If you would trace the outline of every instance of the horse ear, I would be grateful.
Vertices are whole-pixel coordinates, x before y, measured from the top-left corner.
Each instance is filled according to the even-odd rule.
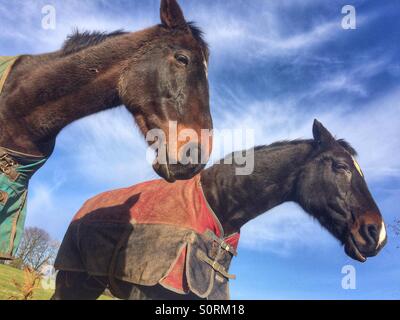
[[[161,0],[161,4],[160,13],[161,21],[163,25],[169,28],[174,28],[186,26],[187,24],[182,11],[179,5],[176,0]]]
[[[318,144],[319,145],[329,145],[336,142],[335,138],[332,135],[323,125],[321,125],[323,124],[316,119],[314,120],[313,129],[313,133],[314,139]]]

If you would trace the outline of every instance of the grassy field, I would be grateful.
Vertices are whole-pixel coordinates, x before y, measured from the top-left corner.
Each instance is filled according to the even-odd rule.
[[[18,290],[14,283],[14,281],[19,283],[23,283],[24,275],[23,271],[11,267],[6,265],[0,265],[0,300],[8,300],[12,296],[18,296]],[[53,293],[53,290],[45,290],[39,284],[39,288],[35,291],[33,296],[33,300],[49,300]],[[111,298],[107,296],[101,296],[99,300],[110,300]]]

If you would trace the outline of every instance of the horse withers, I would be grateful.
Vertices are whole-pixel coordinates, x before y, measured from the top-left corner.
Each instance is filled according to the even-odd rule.
[[[8,258],[15,254],[24,224],[26,205],[26,191],[30,177],[51,156],[58,133],[73,121],[104,110],[124,104],[132,115],[149,144],[156,143],[149,138],[149,131],[158,130],[164,134],[155,136],[156,142],[168,151],[156,157],[153,168],[161,177],[170,182],[181,179],[189,179],[203,169],[210,155],[212,140],[212,122],[209,105],[209,92],[207,74],[209,51],[200,29],[185,20],[181,9],[175,0],[161,0],[161,24],[137,32],[89,33],[76,33],[69,37],[60,51],[38,55],[24,55],[14,58],[0,59],[0,72],[4,73],[0,80],[2,88],[0,99],[0,191],[0,258]],[[194,133],[187,142],[187,129]],[[208,131],[207,135],[202,134],[202,130]],[[183,131],[183,139],[178,138]]]
[[[67,232],[56,261],[58,271],[54,299],[95,299],[108,287],[115,296],[125,299],[192,299],[197,298],[228,299],[228,285],[233,276],[228,272],[231,259],[235,256],[241,227],[249,221],[276,206],[288,201],[296,202],[344,245],[345,251],[351,258],[362,262],[378,253],[386,243],[386,230],[381,214],[369,191],[362,170],[355,159],[356,151],[345,140],[336,140],[322,124],[315,120],[313,128],[314,139],[278,142],[267,146],[262,146],[254,148],[254,172],[248,175],[236,176],[236,168],[244,164],[227,164],[223,161],[205,170],[191,180],[168,184],[161,180],[151,181],[128,188],[106,192],[88,201],[76,215]]]

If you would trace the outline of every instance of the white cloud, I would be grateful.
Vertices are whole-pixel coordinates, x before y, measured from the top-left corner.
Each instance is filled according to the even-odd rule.
[[[360,162],[368,178],[375,179],[382,179],[390,175],[400,175],[400,165],[398,161],[400,154],[400,140],[395,138],[400,136],[400,128],[398,124],[398,115],[400,111],[400,91],[395,91],[382,98],[375,100],[358,109],[348,105],[331,105],[328,101],[317,110],[305,110],[298,105],[294,96],[286,101],[269,99],[259,101],[247,96],[243,97],[237,96],[226,101],[226,105],[221,106],[218,116],[215,120],[215,127],[220,128],[251,128],[255,130],[256,138],[256,144],[267,144],[279,140],[302,138],[312,138],[312,119],[317,118],[324,123],[329,130],[339,138],[344,138],[354,145],[359,153]]]
[[[267,213],[247,224],[242,230],[241,234],[240,245],[246,248],[259,251],[268,251],[283,256],[287,256],[291,254],[293,250],[323,248],[339,244],[335,239],[314,220],[300,209],[298,206],[292,203],[287,203],[271,210]]]
[[[151,165],[146,159],[146,154],[147,146],[143,138],[135,124],[132,115],[123,107],[121,107],[83,119],[75,123],[65,130],[63,132],[57,142],[63,150],[68,151],[70,155],[71,166],[76,169],[73,172],[92,184],[98,184],[107,186],[109,188],[130,185],[136,182],[145,180],[156,177],[152,170]]]
[[[46,30],[41,27],[41,20],[43,16],[41,12],[42,7],[49,3],[42,1],[28,1],[18,2],[12,14],[6,14],[13,5],[4,3],[0,3],[0,14],[6,18],[2,22],[2,31],[0,35],[1,42],[0,49],[6,49],[9,42],[18,43],[29,53],[35,54],[58,50],[66,38],[74,29],[94,31],[113,31],[118,29],[135,30],[142,29],[159,22],[149,15],[139,10],[132,12],[126,12],[119,10],[111,10],[112,4],[106,2],[69,0],[67,3],[62,1],[55,1],[51,4],[56,8],[56,30]],[[106,10],[108,5],[110,10]]]
[[[304,93],[303,97],[313,98],[328,93],[335,93],[342,94],[347,93],[354,94],[361,97],[367,97],[371,94],[365,86],[366,81],[372,77],[375,76],[384,71],[389,71],[391,69],[388,57],[384,56],[374,56],[366,55],[368,56],[361,57],[359,63],[354,66],[351,65],[346,68],[339,71],[327,74],[321,77],[320,81],[313,87],[313,89]]]
[[[215,2],[207,6],[199,4],[193,4],[187,7],[189,13],[205,32],[207,41],[211,44],[212,59],[217,59],[216,67],[225,66],[238,60],[246,64],[250,64],[257,60],[287,57],[295,57],[297,62],[305,56],[315,59],[319,59],[319,55],[313,55],[314,49],[345,35],[341,25],[342,16],[339,5],[331,3],[327,4],[320,1],[298,1],[283,3],[279,0],[279,5],[273,1],[260,1],[253,7],[249,6],[244,12],[236,9],[234,4],[228,5],[224,2]],[[329,7],[329,11],[337,14],[333,17],[324,19],[317,15],[315,17],[311,14],[304,17],[303,21],[295,24],[288,23],[289,16],[288,12],[293,9],[306,10],[316,5]],[[365,25],[375,18],[375,14],[367,16],[359,13],[357,19],[359,25]],[[209,18],[212,11],[212,19]],[[229,56],[229,62],[225,57]]]
[[[27,205],[27,212],[26,225],[31,226],[38,226],[43,228],[50,233],[52,237],[61,240],[61,236],[65,231],[74,212],[74,211],[64,209],[69,206],[68,201],[60,197],[62,182],[51,185],[51,181],[36,181],[30,184]]]

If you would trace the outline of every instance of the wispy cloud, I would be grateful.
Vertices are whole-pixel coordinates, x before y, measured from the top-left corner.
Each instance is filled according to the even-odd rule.
[[[340,94],[347,93],[362,97],[367,97],[368,95],[373,93],[368,92],[366,86],[369,79],[384,72],[391,70],[390,58],[384,55],[374,56],[367,55],[359,58],[359,60],[356,65],[343,63],[343,66],[347,66],[346,68],[342,68],[338,71],[329,74],[323,75],[322,79],[310,90],[303,93],[309,98],[314,98],[319,95],[323,95],[329,93],[336,93]]]
[[[73,212],[64,210],[68,203],[60,199],[60,193],[65,182],[64,178],[61,178],[56,181],[47,180],[35,181],[30,185],[28,201],[27,202],[27,217],[26,221],[27,225],[38,226],[44,227],[53,237],[61,240],[60,236],[65,231],[69,221],[71,219]],[[55,173],[53,177],[54,178],[58,175]]]
[[[293,1],[288,2],[256,1],[245,8],[236,2],[228,3],[220,1],[216,1],[206,6],[196,3],[188,5],[187,8],[190,13],[204,30],[212,49],[213,59],[217,59],[218,63],[224,62],[223,67],[227,63],[226,59],[227,55],[233,63],[238,60],[247,65],[266,59],[289,57],[297,59],[298,64],[301,57],[319,59],[319,53],[311,54],[319,47],[345,37],[345,32],[341,26],[341,6],[337,3],[332,3],[328,5],[322,1]],[[357,17],[358,25],[366,25],[374,20],[379,15],[376,13],[370,14],[359,13]],[[324,8],[328,14],[326,18],[316,14],[302,15],[303,19],[291,20],[297,18],[297,12],[307,11],[314,12],[316,7]],[[212,11],[212,19],[209,18]]]
[[[219,112],[216,121],[216,127],[229,128],[252,128],[255,132],[257,144],[267,144],[278,140],[302,138],[311,138],[312,123],[314,118],[318,118],[339,138],[345,138],[358,149],[360,161],[368,178],[383,179],[387,176],[400,173],[400,165],[398,161],[400,154],[400,140],[393,138],[400,135],[400,129],[396,115],[400,112],[400,91],[396,90],[384,97],[370,102],[358,109],[351,105],[331,105],[328,101],[318,108],[305,110],[294,97],[287,101],[270,99],[258,100],[248,96],[235,96],[225,101],[223,112]],[[391,157],[386,156],[391,153]]]
[[[116,187],[129,185],[137,182],[156,177],[151,168],[151,152],[147,160],[147,146],[144,140],[135,124],[132,115],[124,108],[117,108],[107,112],[103,112],[86,119],[76,122],[61,135],[58,141],[61,150],[69,154],[70,165],[75,168],[74,173],[92,184],[104,185],[110,188],[112,186]]]
[[[248,224],[241,230],[241,240],[240,245],[248,249],[264,252],[270,252],[284,257],[290,255],[294,250],[305,249],[314,250],[317,248],[324,248],[339,244],[335,239],[314,220],[303,212],[298,206],[292,203],[287,203],[272,210]]]
[[[18,49],[29,50],[24,52],[35,54],[58,50],[65,39],[76,28],[83,30],[113,31],[118,29],[135,30],[140,29],[158,23],[152,15],[146,14],[139,7],[132,11],[115,10],[115,6],[111,3],[100,1],[85,1],[71,0],[66,3],[60,0],[52,1],[51,5],[56,9],[56,30],[46,30],[42,28],[42,21],[43,15],[41,11],[44,6],[50,4],[46,1],[39,0],[35,1],[18,1],[17,10],[13,10],[13,14],[8,14],[8,12],[13,5],[4,2],[0,3],[0,12],[2,16],[2,31],[0,35],[0,50],[9,50],[10,46]],[[22,52],[14,52],[15,55]]]

